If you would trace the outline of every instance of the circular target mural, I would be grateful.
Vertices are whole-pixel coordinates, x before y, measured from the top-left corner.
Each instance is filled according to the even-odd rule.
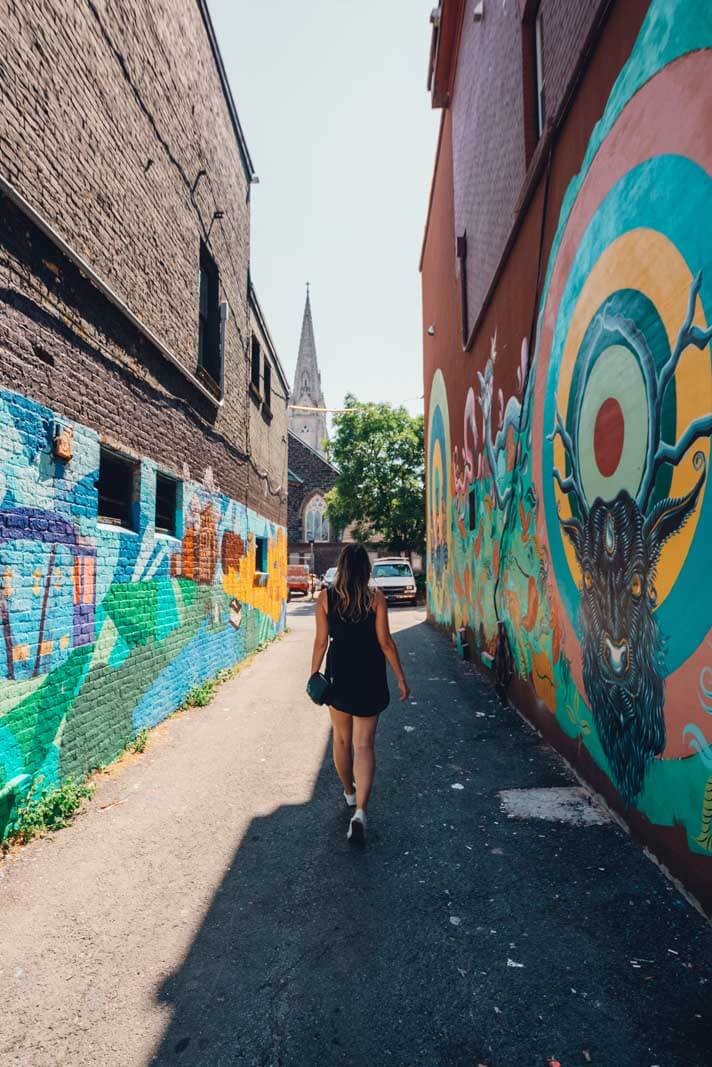
[[[427,568],[429,609],[438,621],[446,622],[450,612],[450,570],[452,559],[452,535],[450,517],[451,474],[450,469],[450,425],[445,381],[441,371],[437,370],[432,379],[430,395],[427,450],[428,466],[427,504],[428,520]]]
[[[704,93],[691,94],[690,87],[707,83],[708,54],[687,54],[646,81],[611,121],[596,131],[576,193],[567,203],[554,244],[540,315],[533,430],[537,489],[544,508],[539,520],[550,547],[557,597],[571,625],[567,649],[574,677],[585,691],[612,776],[626,802],[635,802],[653,758],[680,753],[682,730],[666,705],[666,685],[682,684],[688,692],[701,667],[695,658],[708,637],[712,579],[708,548],[712,542],[712,504],[706,491],[712,429],[712,376],[709,368],[712,312],[712,252],[708,221],[712,207],[712,139],[698,135],[706,127]]]

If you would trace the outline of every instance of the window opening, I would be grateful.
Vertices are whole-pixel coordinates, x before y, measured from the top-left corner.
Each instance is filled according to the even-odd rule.
[[[256,555],[256,561],[255,568],[257,573],[267,573],[268,569],[268,543],[266,537],[255,537]]]
[[[259,394],[260,390],[260,345],[256,336],[252,334],[251,345],[251,384],[254,390]]]
[[[157,472],[156,480],[155,527],[158,532],[177,536],[177,482],[171,478]]]
[[[219,386],[221,379],[219,277],[216,264],[204,244],[201,244],[200,257],[199,329],[199,346],[198,359],[199,365],[210,377],[215,384]]]
[[[546,105],[543,60],[543,22],[542,11],[538,12],[535,22],[535,47],[537,120],[537,137],[541,138],[546,120]]]
[[[132,516],[132,507],[135,494],[135,480],[137,472],[137,466],[135,462],[101,446],[98,487],[98,516],[100,521],[106,523],[128,529],[133,529]]]

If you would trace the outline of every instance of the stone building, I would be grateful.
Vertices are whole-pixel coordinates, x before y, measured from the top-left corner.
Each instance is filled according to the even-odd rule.
[[[323,456],[325,452],[325,442],[327,438],[327,426],[324,397],[321,384],[321,376],[318,365],[312,318],[309,288],[308,284],[294,382],[292,393],[289,421],[290,432]]]
[[[433,10],[429,83],[433,105],[443,112],[422,254],[428,534],[428,608],[431,619],[451,631],[458,648],[484,668],[697,897],[712,908],[711,711],[709,692],[712,514],[708,478],[712,413],[712,244],[709,239],[712,173],[708,83],[712,69],[712,23],[709,5],[685,0],[444,0]]]
[[[284,624],[287,498],[287,385],[249,275],[251,194],[255,173],[204,0],[126,0],[121,5],[0,1],[0,64],[4,85],[0,157],[0,837],[19,798],[40,775],[46,788],[114,758],[137,731],[153,725],[178,707],[190,690],[279,632]]]
[[[289,474],[288,549],[290,563],[309,563],[317,574],[321,575],[331,566],[335,565],[343,544],[342,532],[334,528],[329,519],[325,496],[335,484],[338,476],[338,470],[310,446],[290,431],[289,436]]]
[[[329,519],[325,495],[336,483],[339,471],[326,459],[325,446],[328,439],[325,406],[314,336],[309,286],[307,290],[294,382],[290,405],[288,442],[289,498],[288,538],[290,563],[309,563],[318,575],[336,563],[343,543],[341,531],[335,530]]]

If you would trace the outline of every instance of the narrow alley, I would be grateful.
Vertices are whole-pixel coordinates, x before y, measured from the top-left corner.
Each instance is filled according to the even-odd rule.
[[[457,657],[448,639],[426,624],[421,610],[394,610],[391,619],[413,691],[409,704],[392,703],[379,725],[377,786],[371,808],[371,834],[364,852],[346,843],[347,816],[327,749],[327,716],[303,695],[313,627],[313,604],[299,600],[290,605],[287,633],[220,689],[211,706],[179,714],[156,729],[143,756],[130,758],[100,776],[95,798],[70,828],[12,854],[0,865],[3,1023],[0,1039],[1,1067],[90,1064],[289,1065],[462,1064],[495,1067],[595,1064],[635,1067],[703,1067],[711,1062],[712,930],[604,811],[550,802],[576,785],[560,758]],[[504,814],[502,791],[534,789],[544,794],[517,793],[523,818]]]

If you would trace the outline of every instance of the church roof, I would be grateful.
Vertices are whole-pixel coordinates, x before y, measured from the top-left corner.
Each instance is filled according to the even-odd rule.
[[[315,405],[321,407],[325,406],[324,400],[321,388],[321,379],[318,366],[313,327],[309,288],[307,283],[307,290],[294,383],[292,394],[295,403],[305,399],[311,399]]]
[[[290,429],[288,432],[288,448],[292,446],[292,454],[290,461],[292,464],[292,470],[299,464],[298,452],[295,446],[303,449],[318,459],[327,468],[335,474],[339,473],[339,469],[323,455],[306,442],[297,434]]]

